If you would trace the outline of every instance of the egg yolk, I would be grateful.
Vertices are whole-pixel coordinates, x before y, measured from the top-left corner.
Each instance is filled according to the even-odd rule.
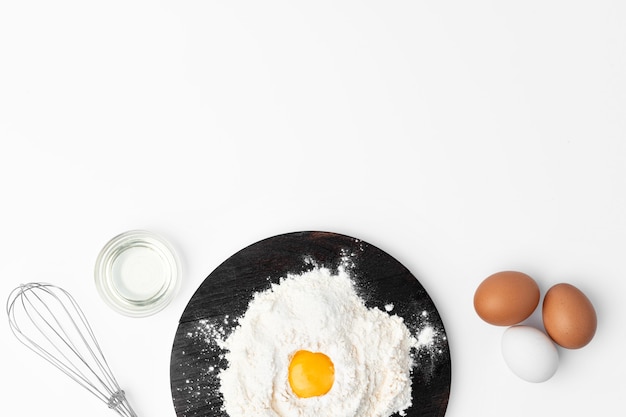
[[[288,377],[289,383],[294,393],[301,398],[306,398],[323,395],[329,392],[334,382],[334,365],[328,356],[320,352],[312,352],[305,350],[298,350],[291,360],[289,367],[289,373]]]

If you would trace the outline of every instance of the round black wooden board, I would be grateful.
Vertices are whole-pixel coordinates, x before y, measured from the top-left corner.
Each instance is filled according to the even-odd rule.
[[[224,351],[217,345],[215,329],[220,329],[222,338],[228,336],[236,325],[236,319],[244,314],[254,293],[268,289],[272,283],[277,283],[288,274],[300,274],[314,267],[311,260],[317,265],[336,270],[342,265],[348,265],[358,293],[369,308],[393,308],[390,313],[402,317],[415,337],[426,325],[435,329],[435,336],[431,344],[415,352],[416,365],[412,373],[413,405],[405,411],[408,417],[444,417],[448,402],[451,378],[451,364],[447,338],[441,318],[433,302],[417,279],[399,262],[381,250],[365,242],[348,236],[325,232],[296,232],[268,238],[242,249],[220,265],[205,279],[190,300],[180,319],[172,349],[170,367],[171,392],[177,417],[207,417],[228,416],[223,410],[218,374],[229,365],[223,358]]]

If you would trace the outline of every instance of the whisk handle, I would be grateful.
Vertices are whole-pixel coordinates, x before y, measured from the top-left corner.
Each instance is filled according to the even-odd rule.
[[[128,402],[125,396],[125,392],[123,390],[119,390],[111,395],[109,399],[107,404],[109,408],[115,411],[119,414],[124,417],[138,417]]]

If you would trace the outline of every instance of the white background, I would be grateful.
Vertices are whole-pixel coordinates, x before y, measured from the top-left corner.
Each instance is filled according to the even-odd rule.
[[[197,287],[216,266],[243,247],[275,234],[303,230],[324,230],[347,234],[370,242],[400,260],[417,276],[434,300],[445,322],[452,352],[453,376],[447,417],[620,415],[626,390],[625,270],[626,242],[626,1],[312,1],[3,1],[0,7],[0,289],[3,298],[20,282],[48,280],[69,290],[84,308],[113,370],[140,417],[175,417],[169,386],[169,355],[179,316]],[[500,353],[501,328],[489,326],[477,317],[471,304],[476,287],[488,274],[514,268],[534,276],[543,292],[556,282],[569,282],[584,291],[596,307],[599,323],[595,339],[582,350],[562,350],[559,371],[544,384],[526,383],[507,370]],[[183,259],[184,281],[177,297],[164,311],[144,319],[127,318],[109,309],[98,296],[92,279],[95,259],[102,246],[116,234],[139,227],[167,236]],[[1,415],[111,416],[111,411],[16,341],[4,319],[0,325],[2,384],[0,410]],[[538,311],[530,322],[540,326]]]

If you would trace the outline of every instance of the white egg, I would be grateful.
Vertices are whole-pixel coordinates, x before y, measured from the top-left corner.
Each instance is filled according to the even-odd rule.
[[[514,374],[527,381],[536,383],[546,381],[554,375],[558,367],[559,359],[558,351],[555,345],[545,333],[533,327],[520,325],[508,328],[503,334],[501,344],[502,354],[505,362]]]

